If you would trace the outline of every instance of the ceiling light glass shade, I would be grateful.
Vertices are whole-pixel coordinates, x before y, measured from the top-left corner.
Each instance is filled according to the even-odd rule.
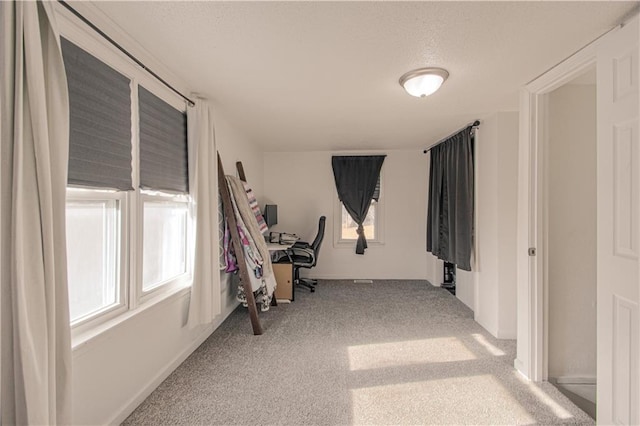
[[[411,95],[417,97],[425,97],[430,95],[437,91],[446,79],[448,78],[449,74],[446,70],[439,68],[422,68],[405,73],[399,80],[400,85]]]

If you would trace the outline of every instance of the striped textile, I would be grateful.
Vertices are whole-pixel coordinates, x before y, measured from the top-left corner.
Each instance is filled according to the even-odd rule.
[[[258,224],[259,229],[262,234],[264,234],[268,231],[268,227],[265,221],[258,204],[252,189],[246,182],[242,182],[252,211],[256,217]]]

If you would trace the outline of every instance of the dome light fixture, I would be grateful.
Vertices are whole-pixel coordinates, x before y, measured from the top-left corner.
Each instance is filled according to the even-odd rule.
[[[430,67],[428,68],[422,68],[410,71],[404,74],[399,80],[400,85],[405,89],[408,94],[417,97],[425,97],[430,95],[437,91],[448,77],[449,73],[445,70],[441,68],[436,68]]]

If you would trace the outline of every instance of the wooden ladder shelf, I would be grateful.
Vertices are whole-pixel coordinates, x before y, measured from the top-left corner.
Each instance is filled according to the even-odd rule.
[[[239,269],[240,279],[245,291],[248,307],[250,319],[254,335],[259,335],[263,334],[263,329],[258,314],[258,309],[256,305],[249,274],[246,263],[242,243],[238,231],[236,218],[233,210],[233,206],[230,193],[219,153],[217,154],[218,174],[218,186],[223,206],[223,210],[229,229],[231,237],[231,243],[234,249]],[[238,169],[240,179],[246,182],[242,165],[239,161],[236,165]]]

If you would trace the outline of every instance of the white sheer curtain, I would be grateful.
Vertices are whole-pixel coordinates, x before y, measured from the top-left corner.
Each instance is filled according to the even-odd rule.
[[[195,203],[196,228],[194,262],[194,277],[189,308],[188,323],[190,327],[210,323],[221,312],[220,281],[218,242],[218,211],[217,160],[215,148],[215,131],[210,106],[203,99],[196,99],[194,107],[188,108],[189,179],[190,191]]]
[[[55,25],[52,4],[39,2],[1,2],[2,39],[0,95],[2,99],[0,115],[2,166],[1,180],[2,268],[1,282],[2,334],[2,390],[1,394],[2,424],[67,424],[71,422],[71,351],[66,269],[65,214],[65,199],[68,153],[68,93],[58,34]]]

